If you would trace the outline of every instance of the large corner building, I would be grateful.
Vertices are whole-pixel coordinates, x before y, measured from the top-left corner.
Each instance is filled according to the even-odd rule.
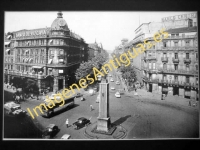
[[[57,18],[52,22],[51,27],[29,30],[23,30],[12,32],[6,35],[5,42],[5,57],[4,63],[5,79],[9,82],[15,78],[21,80],[19,81],[24,81],[29,78],[35,81],[39,88],[40,93],[47,88],[51,91],[56,91],[67,87],[74,82],[74,74],[80,63],[88,60],[88,44],[86,44],[83,38],[76,34],[70,31],[66,22],[63,18],[62,13],[58,11]]]

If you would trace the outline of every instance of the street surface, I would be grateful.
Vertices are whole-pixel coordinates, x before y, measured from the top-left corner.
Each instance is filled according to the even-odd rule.
[[[138,96],[136,96],[132,93],[126,93],[120,96],[122,97],[117,99],[114,95],[118,89],[123,89],[121,82],[118,78],[114,69],[111,73],[114,80],[114,82],[110,82],[110,77],[108,77],[109,85],[110,93],[109,97],[110,101],[110,110],[111,122],[119,125],[120,123],[127,131],[127,135],[124,139],[151,138],[195,138],[199,137],[199,111],[198,107],[191,107],[186,104],[186,100],[176,101],[176,97],[172,97],[171,100],[160,100],[159,95],[155,95],[151,93],[147,92],[143,89],[138,89]],[[70,125],[74,122],[81,117],[91,118],[91,123],[97,121],[98,113],[98,108],[99,103],[96,103],[96,99],[98,94],[97,92],[96,94],[91,96],[88,94],[84,95],[86,101],[81,101],[79,97],[75,99],[75,106],[65,111],[50,118],[44,118],[41,116],[36,117],[35,121],[41,127],[45,128],[48,124],[53,123],[57,125],[60,129],[59,133],[53,138],[60,139],[63,134],[70,134],[73,139],[87,139],[84,135],[84,131],[85,127],[75,131],[71,125],[68,129],[65,124],[66,119],[69,119],[69,123]],[[21,103],[22,109],[27,110],[27,107],[31,109],[38,105],[43,101],[40,100],[28,100]],[[5,99],[10,99],[8,92],[4,92]],[[93,111],[90,111],[90,105],[93,105],[94,109]],[[120,85],[115,85],[116,80],[120,81]],[[114,85],[115,91],[110,89]],[[13,129],[9,129],[12,131]]]

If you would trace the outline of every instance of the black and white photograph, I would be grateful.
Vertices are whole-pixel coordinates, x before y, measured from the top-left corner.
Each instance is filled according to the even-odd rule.
[[[60,10],[56,11],[4,11],[4,17],[3,82],[3,133],[3,140],[85,140],[121,140],[182,139],[194,139],[199,138],[199,83],[198,22],[197,11],[91,11],[75,11]]]

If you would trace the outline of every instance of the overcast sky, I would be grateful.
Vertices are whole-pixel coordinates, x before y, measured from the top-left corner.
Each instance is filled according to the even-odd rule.
[[[128,38],[128,40],[133,39],[135,35],[134,33],[135,29],[139,26],[139,24],[151,22],[161,22],[161,18],[165,17],[191,13],[193,12],[160,12],[128,11],[71,11],[62,11],[63,17],[66,21],[68,25],[69,29],[83,37],[87,43],[94,43],[96,38],[97,43],[102,43],[104,49],[111,51],[117,46],[121,43],[121,38]],[[55,18],[57,18],[57,12],[55,11],[47,12],[49,11],[21,11],[15,12],[5,12],[5,33],[9,32],[16,31],[24,29],[34,29],[41,28],[50,27]]]

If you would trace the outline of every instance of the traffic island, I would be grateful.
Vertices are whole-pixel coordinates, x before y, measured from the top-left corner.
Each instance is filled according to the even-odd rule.
[[[121,125],[112,124],[111,127],[108,132],[104,132],[100,131],[97,130],[97,122],[96,122],[94,123],[93,123],[86,127],[84,133],[85,137],[89,138],[90,139],[122,139],[126,137],[127,133],[126,129]]]

